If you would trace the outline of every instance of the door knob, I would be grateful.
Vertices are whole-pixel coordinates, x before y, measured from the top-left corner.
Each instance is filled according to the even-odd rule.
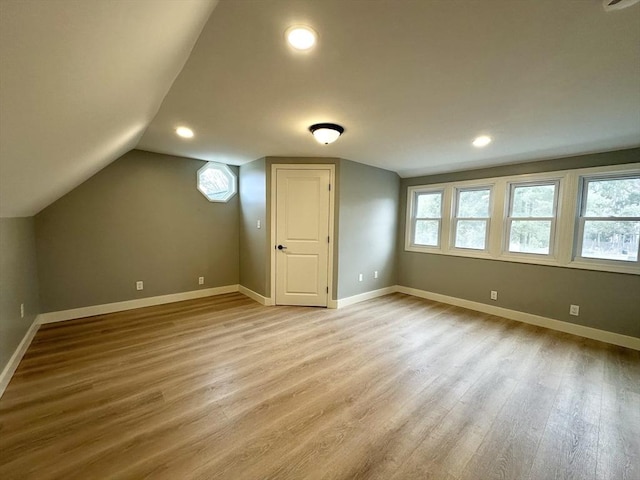
[[[282,245],[277,245],[277,249],[279,250],[283,250],[287,249],[287,247]]]

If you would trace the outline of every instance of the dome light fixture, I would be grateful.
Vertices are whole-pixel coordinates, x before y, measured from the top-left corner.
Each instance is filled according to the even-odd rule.
[[[480,148],[484,147],[488,145],[492,142],[492,138],[486,135],[482,135],[475,138],[472,143],[474,147]]]
[[[295,25],[288,28],[285,33],[287,41],[295,50],[304,51],[311,49],[315,45],[317,38],[316,32],[310,27],[302,25]]]
[[[341,135],[344,131],[343,127],[339,125],[331,123],[319,123],[310,126],[309,130],[317,141],[322,144],[329,144],[335,142]]]
[[[193,130],[189,128],[184,126],[179,126],[181,127],[176,128],[176,134],[181,137],[184,138],[191,138],[195,135],[194,134]]]

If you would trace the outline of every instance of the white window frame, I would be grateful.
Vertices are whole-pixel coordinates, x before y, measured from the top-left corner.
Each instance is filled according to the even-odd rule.
[[[513,181],[508,181],[506,187],[506,198],[504,228],[502,251],[504,256],[522,256],[526,257],[535,256],[542,258],[550,258],[555,259],[558,245],[556,232],[559,207],[558,205],[560,196],[561,186],[561,180],[558,178],[551,178],[547,180]],[[551,221],[549,248],[549,253],[545,254],[541,253],[527,252],[513,252],[509,250],[511,231],[511,226],[514,221]],[[552,217],[516,217],[512,215],[515,188],[522,187],[543,186],[546,185],[555,185],[554,193]]]
[[[493,194],[493,185],[477,185],[465,187],[454,187],[454,204],[451,216],[451,239],[450,248],[457,250],[477,252],[488,252],[493,208],[492,209],[494,195]],[[478,191],[481,190],[489,190],[489,196],[488,217],[458,217],[459,200],[461,192]],[[486,226],[485,235],[484,249],[477,249],[469,247],[459,247],[455,245],[457,236],[457,225],[460,220],[481,221],[485,221]]]
[[[442,243],[441,239],[442,235],[442,226],[444,214],[444,189],[439,189],[422,188],[420,189],[412,189],[410,193],[409,212],[408,224],[410,225],[410,234],[408,238],[409,243],[412,247],[421,249],[438,250],[441,248]],[[441,210],[439,218],[433,217],[418,217],[413,213],[416,211],[418,202],[418,196],[427,194],[441,194]],[[415,243],[415,235],[417,222],[421,220],[438,220],[438,241],[437,245],[425,245]]]
[[[640,175],[640,163],[627,164],[511,176],[488,178],[466,181],[411,186],[407,187],[407,204],[405,238],[405,250],[411,252],[489,259],[501,261],[557,266],[572,268],[605,271],[640,275],[640,263],[623,261],[583,258],[576,255],[579,235],[579,216],[582,206],[581,198],[583,177],[611,177]],[[554,181],[558,181],[556,208],[556,216],[552,255],[536,254],[517,252],[508,252],[508,241],[506,235],[507,217],[509,213],[510,184],[533,183],[548,183]],[[488,249],[484,251],[452,247],[453,243],[453,225],[456,189],[470,189],[474,187],[481,188],[492,187],[492,194]],[[436,191],[443,190],[443,216],[441,221],[440,248],[412,245],[412,217],[414,205],[414,191]]]
[[[584,237],[584,229],[586,221],[609,221],[613,222],[630,221],[640,221],[640,217],[588,217],[584,215],[587,205],[588,183],[593,181],[614,180],[629,178],[639,178],[640,172],[634,173],[621,173],[585,175],[579,177],[579,199],[577,209],[574,261],[586,264],[606,265],[615,266],[624,265],[629,266],[636,265],[640,265],[640,250],[635,261],[594,258],[581,256]]]
[[[208,201],[212,202],[227,203],[232,197],[236,195],[238,188],[238,182],[237,177],[230,167],[225,164],[214,162],[208,162],[198,170],[196,176],[196,185],[198,190]],[[201,184],[201,175],[210,170],[220,171],[229,180],[229,186],[228,190],[212,194],[205,189]]]

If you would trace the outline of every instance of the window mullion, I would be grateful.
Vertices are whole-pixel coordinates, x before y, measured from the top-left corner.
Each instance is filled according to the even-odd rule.
[[[495,182],[491,189],[490,217],[487,226],[488,232],[487,245],[487,249],[490,255],[497,258],[501,255],[503,247],[503,237],[505,230],[505,215],[509,210],[505,211],[506,204],[505,200],[508,196],[506,191],[507,187],[507,181],[502,179]]]
[[[452,217],[454,215],[453,208],[453,199],[452,199],[454,190],[452,186],[447,186],[444,191],[443,196],[443,215],[441,229],[441,248],[445,251],[450,251],[451,247],[451,241]]]
[[[415,231],[416,224],[415,221],[415,216],[414,212],[416,207],[416,192],[410,186],[407,192],[407,209],[405,219],[405,250],[409,249],[414,245]]]
[[[556,252],[556,257],[559,263],[565,265],[569,264],[572,260],[575,246],[576,224],[576,219],[579,214],[578,209],[581,203],[578,201],[579,187],[579,180],[578,175],[573,172],[567,173],[563,182],[560,182],[558,196],[558,208],[556,224],[556,236],[555,240]]]

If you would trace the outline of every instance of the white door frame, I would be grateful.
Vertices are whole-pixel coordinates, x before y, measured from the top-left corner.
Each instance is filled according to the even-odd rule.
[[[328,262],[328,287],[327,308],[337,308],[337,302],[333,297],[333,275],[334,253],[334,216],[335,194],[335,165],[331,164],[272,164],[271,169],[270,202],[270,261],[271,267],[270,274],[271,290],[270,288],[271,305],[276,305],[276,252],[276,199],[277,177],[277,170],[281,169],[292,170],[330,170],[330,181],[331,189],[329,197],[329,239]]]

